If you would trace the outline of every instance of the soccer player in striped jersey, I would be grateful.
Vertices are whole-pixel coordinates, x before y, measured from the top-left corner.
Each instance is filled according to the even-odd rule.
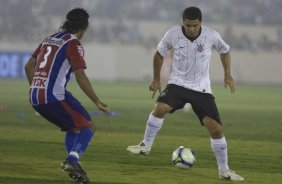
[[[196,7],[187,7],[183,13],[183,25],[178,25],[173,27],[167,31],[162,39],[159,43],[153,60],[154,78],[150,85],[150,89],[154,94],[161,89],[160,76],[160,72],[163,61],[163,57],[167,54],[170,49],[173,53],[172,72],[169,79],[168,84],[164,90],[160,94],[153,110],[149,116],[143,140],[138,145],[128,146],[127,150],[132,154],[137,155],[147,155],[150,151],[155,137],[162,126],[164,120],[164,116],[168,113],[172,113],[177,110],[182,108],[186,103],[190,103],[201,124],[206,127],[210,135],[211,145],[212,149],[215,154],[217,161],[219,174],[219,178],[222,179],[237,181],[241,181],[245,179],[229,169],[228,163],[227,146],[226,140],[223,132],[222,125],[217,107],[211,89],[209,69],[211,55],[213,47],[220,55],[221,61],[223,65],[224,73],[224,83],[225,87],[229,86],[233,94],[235,91],[235,82],[231,74],[230,63],[230,48],[223,40],[218,32],[202,25],[202,14],[200,9]]]
[[[74,74],[77,82],[82,91],[87,95],[100,111],[105,112],[109,112],[109,107],[99,100],[89,80],[84,71],[86,64],[84,58],[84,51],[80,41],[88,26],[88,21],[89,15],[84,9],[76,8],[66,14],[66,19],[60,31],[46,38],[37,48],[32,55],[25,67],[27,77],[30,84],[30,101],[33,107],[40,115],[66,132],[65,135],[65,144],[67,152],[67,157],[61,166],[68,174],[72,178],[79,183],[90,183],[86,173],[81,167],[79,161],[80,156],[84,153],[95,132],[95,127],[88,112],[72,94],[66,90],[67,84],[70,79],[72,74]]]

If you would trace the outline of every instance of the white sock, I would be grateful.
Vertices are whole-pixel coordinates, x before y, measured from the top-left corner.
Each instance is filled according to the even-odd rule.
[[[151,114],[153,113],[151,113],[148,118],[145,132],[144,137],[143,143],[147,146],[145,147],[151,148],[156,135],[157,135],[158,131],[161,129],[163,122],[164,119],[163,118],[161,119],[156,117]]]
[[[219,171],[225,172],[226,171],[229,169],[228,164],[227,146],[227,143],[225,137],[223,137],[219,139],[212,139],[211,137],[211,147],[213,151],[215,154],[218,166]]]
[[[78,160],[79,158],[79,154],[77,152],[73,151],[72,150],[69,154],[69,156],[73,156],[77,158]]]

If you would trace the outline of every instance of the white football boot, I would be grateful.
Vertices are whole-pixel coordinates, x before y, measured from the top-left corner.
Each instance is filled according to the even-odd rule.
[[[238,181],[243,181],[244,179],[244,178],[237,174],[233,171],[229,169],[230,170],[228,170],[224,172],[219,171],[219,179],[223,180]]]
[[[130,154],[135,155],[144,156],[148,155],[151,149],[151,148],[146,147],[146,146],[142,141],[140,144],[136,145],[128,146],[127,148],[127,152],[128,150]]]

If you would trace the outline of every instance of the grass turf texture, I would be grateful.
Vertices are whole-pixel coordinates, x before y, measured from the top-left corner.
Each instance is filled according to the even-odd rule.
[[[130,156],[126,150],[127,146],[139,143],[143,137],[146,120],[155,102],[151,97],[147,83],[128,83],[124,82],[112,83],[94,82],[93,85],[101,100],[110,105],[113,111],[120,111],[120,115],[108,117],[98,116],[93,117],[97,127],[97,131],[88,149],[81,159],[82,165],[88,173],[92,184],[181,184],[185,183],[196,184],[204,184],[231,183],[218,180],[216,161],[211,149],[208,133],[199,123],[193,112],[184,113],[180,110],[171,115],[167,115],[163,127],[157,137],[151,154],[147,158]],[[282,88],[267,86],[238,86],[236,94],[232,94],[221,85],[214,85],[213,90],[220,113],[228,143],[230,167],[245,178],[244,183],[265,184],[269,183],[273,184],[282,183],[282,132]],[[28,86],[27,81],[19,80],[0,80],[0,104],[7,104],[8,108],[0,111],[0,183],[7,184],[68,184],[73,183],[60,168],[60,162],[65,159],[64,134],[56,127],[35,114],[28,101]],[[196,165],[190,170],[180,170],[174,167],[171,162],[171,155],[174,149],[181,145],[189,146],[196,152],[197,160]],[[68,88],[82,103],[90,112],[97,111],[95,107],[80,90],[75,82],[71,82]]]

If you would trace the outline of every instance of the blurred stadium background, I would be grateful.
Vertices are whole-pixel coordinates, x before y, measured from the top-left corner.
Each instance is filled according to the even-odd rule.
[[[0,79],[7,78],[25,78],[23,67],[31,53],[44,37],[58,30],[65,18],[65,14],[73,7],[84,7],[90,14],[90,27],[82,41],[86,52],[86,59],[88,66],[87,72],[91,79],[106,81],[130,80],[137,81],[148,81],[152,75],[152,55],[159,40],[170,26],[181,23],[181,14],[184,8],[190,6],[199,6],[203,12],[203,24],[217,29],[232,49],[232,64],[234,76],[238,83],[249,84],[259,84],[282,85],[282,53],[282,0],[215,0],[211,1],[197,0],[112,0],[61,0],[57,1],[43,0],[0,0],[0,75]],[[222,82],[222,69],[218,54],[213,55],[211,67],[211,76],[214,82]]]

